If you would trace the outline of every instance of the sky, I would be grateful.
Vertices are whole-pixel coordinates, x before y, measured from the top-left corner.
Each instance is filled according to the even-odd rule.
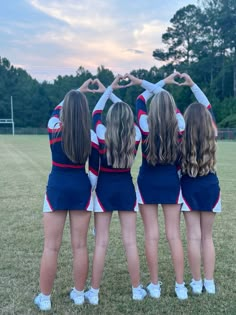
[[[170,20],[178,9],[190,4],[197,4],[197,0],[105,0],[0,0],[0,56],[5,57],[16,67],[20,67],[26,70],[31,76],[39,81],[53,81],[59,75],[75,75],[77,69],[81,66],[95,74],[98,67],[102,65],[110,70],[115,74],[124,73],[143,68],[148,70],[153,66],[161,67],[161,62],[156,61],[151,55],[155,49],[164,47],[161,38],[171,24]]]

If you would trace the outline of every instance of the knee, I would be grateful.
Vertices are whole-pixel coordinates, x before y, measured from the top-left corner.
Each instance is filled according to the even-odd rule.
[[[98,238],[96,235],[96,247],[103,248],[101,249],[106,249],[108,247],[108,243],[109,241],[108,237]]]
[[[136,244],[136,239],[123,239],[123,240],[124,247],[128,250],[130,248],[138,246]]]
[[[73,252],[75,252],[79,250],[83,250],[83,249],[87,248],[87,244],[86,240],[79,240],[75,242],[72,242],[72,248]]]
[[[157,232],[153,232],[155,233],[150,233],[145,236],[145,239],[146,243],[153,244],[157,244],[159,242],[160,236],[159,238],[159,233]]]
[[[178,231],[172,230],[174,231],[169,230],[167,231],[166,232],[166,238],[169,243],[173,241],[179,240],[181,239],[180,236],[180,232]]]
[[[189,232],[188,230],[187,237],[187,241],[190,242],[201,242],[202,238],[202,234],[200,230],[199,231],[195,231]]]
[[[44,251],[58,254],[58,251],[59,253],[61,243],[59,242],[46,242],[44,246]]]
[[[203,231],[201,239],[202,242],[208,242],[211,241],[209,242],[213,241],[212,234],[213,233],[204,233]]]

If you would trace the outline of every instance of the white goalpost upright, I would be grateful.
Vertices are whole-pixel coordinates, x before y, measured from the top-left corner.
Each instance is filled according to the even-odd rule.
[[[0,124],[11,124],[12,126],[12,133],[13,137],[15,133],[14,121],[13,106],[13,98],[11,95],[11,118],[7,119],[0,119]]]

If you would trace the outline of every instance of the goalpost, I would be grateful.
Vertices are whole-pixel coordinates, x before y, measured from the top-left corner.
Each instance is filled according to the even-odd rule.
[[[13,98],[11,95],[11,118],[7,119],[0,119],[0,124],[11,124],[12,126],[12,134],[14,137],[15,131],[14,123],[13,114]]]

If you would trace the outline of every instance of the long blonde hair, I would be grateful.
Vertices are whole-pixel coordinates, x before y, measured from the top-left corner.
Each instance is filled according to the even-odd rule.
[[[201,176],[207,175],[210,172],[215,172],[216,157],[215,159],[216,151],[215,130],[212,123],[212,118],[209,112],[206,107],[199,103],[194,103],[189,106],[185,112],[184,116],[186,124],[186,127],[182,142],[182,159],[181,166],[183,174],[187,174],[192,177]]]
[[[122,102],[117,102],[111,106],[107,114],[106,119],[106,126],[105,141],[107,149],[106,155],[107,157],[108,165],[110,165],[114,168],[129,168],[132,166],[134,158],[135,142],[135,135],[134,118],[133,113],[130,107],[126,103]]]
[[[149,134],[147,138],[147,161],[154,166],[157,164],[171,164],[175,162],[178,156],[178,127],[176,115],[176,107],[175,102],[172,96],[166,91],[162,91],[155,95],[150,103],[150,107],[148,115],[148,120]]]
[[[60,113],[60,119],[62,123],[62,146],[64,151],[67,156],[72,162],[82,164],[86,163],[88,157],[91,152],[90,129],[91,123],[90,118],[90,114],[88,105],[87,100],[84,94],[80,92],[75,90],[71,90],[66,94],[61,112]]]

